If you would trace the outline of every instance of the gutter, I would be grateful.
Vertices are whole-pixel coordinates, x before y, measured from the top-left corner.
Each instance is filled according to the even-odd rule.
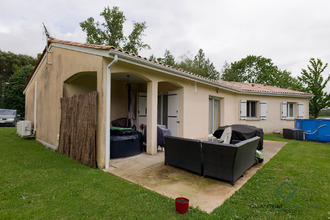
[[[118,55],[115,55],[113,61],[107,66],[106,81],[106,115],[105,138],[105,169],[107,169],[109,168],[110,156],[110,122],[111,110],[110,106],[111,100],[111,68],[118,60]]]

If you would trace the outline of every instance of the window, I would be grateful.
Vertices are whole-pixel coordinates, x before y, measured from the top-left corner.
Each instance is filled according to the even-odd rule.
[[[258,119],[262,120],[266,120],[268,112],[267,107],[268,106],[267,101],[262,101],[264,100],[259,101],[245,100],[240,100],[240,119],[243,120],[247,120],[251,119],[254,120]]]
[[[218,98],[211,98],[213,97],[209,98],[209,134],[213,134],[216,129],[220,126],[220,99]]]
[[[247,111],[246,109],[247,114],[247,118],[256,118],[257,116],[257,102],[255,101],[247,101]]]
[[[281,105],[281,119],[287,120],[285,119],[291,120],[295,118],[304,118],[304,114],[305,110],[304,107],[304,103],[285,102],[284,102],[282,102]]]
[[[294,118],[294,103],[287,103],[287,115],[288,113],[287,117],[290,118]]]

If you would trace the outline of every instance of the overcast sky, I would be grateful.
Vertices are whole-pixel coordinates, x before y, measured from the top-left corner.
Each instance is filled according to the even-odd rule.
[[[294,76],[300,75],[302,67],[306,69],[311,57],[319,58],[325,63],[330,63],[330,0],[203,0],[169,0],[165,1],[153,0],[30,0],[0,0],[0,50],[35,56],[43,51],[46,43],[46,38],[43,33],[42,21],[52,36],[59,39],[81,42],[85,42],[86,36],[81,30],[79,23],[91,17],[101,21],[100,12],[107,6],[118,6],[127,18],[124,28],[126,36],[131,32],[133,21],[146,22],[147,26],[146,35],[143,40],[151,46],[151,50],[142,50],[139,55],[147,57],[153,54],[157,57],[162,57],[166,48],[177,58],[188,52],[194,56],[201,47],[220,72],[225,61],[230,62],[237,61],[249,55],[258,55],[272,59],[273,63],[281,69],[291,71]],[[330,74],[330,66],[325,71],[324,76]],[[326,90],[330,93],[330,82]]]

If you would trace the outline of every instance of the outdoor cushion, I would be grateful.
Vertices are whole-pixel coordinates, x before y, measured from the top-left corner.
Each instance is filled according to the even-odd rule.
[[[225,128],[219,140],[219,142],[224,142],[222,143],[228,144],[230,143],[232,132],[232,128],[230,127],[226,127],[228,128]]]

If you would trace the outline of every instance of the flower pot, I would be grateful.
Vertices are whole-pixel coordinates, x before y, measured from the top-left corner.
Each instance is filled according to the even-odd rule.
[[[188,199],[184,197],[179,197],[175,199],[175,201],[176,211],[181,214],[184,214],[188,212],[189,204],[189,199]]]

